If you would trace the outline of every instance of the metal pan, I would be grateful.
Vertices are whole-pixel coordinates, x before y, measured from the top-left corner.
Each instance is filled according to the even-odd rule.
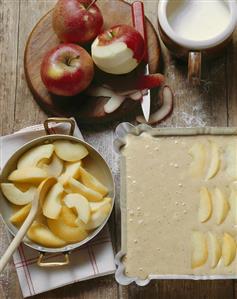
[[[141,279],[138,277],[131,277],[127,276],[125,267],[123,260],[126,255],[127,241],[126,242],[127,234],[127,222],[126,191],[125,177],[126,173],[125,168],[125,157],[121,153],[122,148],[126,145],[126,138],[128,134],[136,135],[137,136],[143,133],[147,133],[154,137],[181,136],[210,135],[219,135],[223,136],[228,135],[237,135],[237,127],[213,127],[191,128],[153,128],[147,125],[134,126],[129,123],[120,123],[116,129],[116,138],[114,142],[114,147],[117,153],[121,155],[120,171],[121,175],[120,203],[121,213],[121,250],[116,254],[115,261],[117,268],[115,274],[116,281],[122,285],[128,285],[134,282],[140,286],[146,286],[151,280],[168,279],[182,279],[203,280],[226,279],[237,279],[237,274],[214,275],[196,275],[192,274],[188,275],[163,275],[149,274],[146,279]]]
[[[74,249],[78,248],[87,243],[97,235],[103,228],[109,219],[114,203],[115,193],[115,189],[113,177],[109,167],[106,162],[96,149],[84,141],[83,141],[76,137],[72,136],[74,131],[75,125],[74,120],[65,118],[49,118],[44,123],[46,135],[35,139],[27,143],[20,148],[9,158],[2,171],[0,178],[0,182],[7,182],[7,178],[11,171],[13,171],[16,167],[17,162],[21,155],[33,147],[38,145],[50,143],[60,139],[79,143],[85,146],[89,152],[88,159],[86,156],[86,168],[107,186],[109,190],[109,195],[112,199],[112,206],[111,211],[104,223],[94,231],[85,239],[77,243],[71,244],[61,248],[50,248],[41,246],[33,242],[25,236],[23,243],[28,246],[38,251],[39,255],[37,264],[42,267],[59,266],[65,265],[70,263],[69,254]],[[17,228],[8,220],[13,213],[13,207],[0,191],[0,206],[1,216],[9,231],[14,237],[17,232]],[[57,134],[50,134],[49,124],[52,122],[55,123],[68,123],[70,126],[69,135]],[[45,253],[62,253],[65,258],[63,262],[44,262],[43,260]]]

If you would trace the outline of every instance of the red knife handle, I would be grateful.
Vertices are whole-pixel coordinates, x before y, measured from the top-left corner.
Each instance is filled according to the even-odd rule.
[[[144,61],[147,62],[148,60],[147,43],[147,39],[145,23],[144,5],[143,4],[141,1],[136,1],[132,3],[132,15],[133,25],[136,30],[141,34],[144,40],[145,44],[145,48]]]

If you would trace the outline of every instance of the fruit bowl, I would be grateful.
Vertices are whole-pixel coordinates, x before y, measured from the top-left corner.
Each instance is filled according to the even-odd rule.
[[[53,30],[52,25],[52,11],[49,11],[46,15],[42,17],[33,29],[28,39],[25,50],[24,63],[25,73],[28,84],[34,98],[44,111],[50,115],[57,116],[73,116],[81,123],[99,123],[124,118],[128,115],[131,117],[141,113],[140,102],[127,99],[117,110],[112,113],[105,113],[104,106],[109,99],[105,97],[92,97],[83,93],[77,96],[71,97],[61,97],[50,94],[45,87],[40,76],[40,67],[44,54],[59,44],[59,40]],[[97,4],[101,11],[104,17],[104,27],[105,29],[121,23],[125,24],[132,25],[131,10],[131,6],[123,1],[114,1],[107,0],[103,1],[98,1]],[[150,73],[154,73],[158,71],[160,60],[160,46],[157,34],[150,21],[146,18],[146,25],[148,40],[149,61]],[[139,73],[144,72],[144,66],[142,65],[127,75],[117,76],[109,75],[96,69],[95,82],[99,84],[113,84],[121,86],[130,86]],[[152,104],[156,107],[158,99],[156,90],[153,97]]]

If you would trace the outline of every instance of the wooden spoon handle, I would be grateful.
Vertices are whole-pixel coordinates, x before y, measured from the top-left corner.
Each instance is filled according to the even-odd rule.
[[[145,23],[144,5],[143,4],[141,1],[136,1],[132,3],[132,15],[133,25],[136,30],[141,34],[144,40],[145,44],[145,48],[144,61],[147,62],[148,60],[147,41],[147,37]]]
[[[3,271],[6,265],[13,254],[21,242],[27,232],[35,217],[37,212],[38,204],[38,193],[37,195],[37,199],[32,201],[32,206],[30,212],[27,217],[23,224],[12,241],[4,254],[1,258],[0,261],[0,273]]]

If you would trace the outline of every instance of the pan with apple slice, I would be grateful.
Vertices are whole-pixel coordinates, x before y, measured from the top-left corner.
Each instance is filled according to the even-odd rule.
[[[40,74],[40,69],[43,57],[49,50],[59,45],[60,42],[53,29],[52,22],[52,17],[53,11],[49,11],[46,15],[41,18],[32,31],[28,39],[25,50],[24,64],[26,77],[29,87],[35,99],[42,109],[50,115],[61,116],[73,116],[81,123],[101,123],[120,119],[133,118],[137,115],[141,114],[140,102],[130,99],[126,99],[117,110],[111,113],[106,113],[104,108],[110,97],[88,95],[88,93],[84,92],[72,97],[66,96],[57,96],[49,93],[42,81]],[[127,90],[137,89],[140,83],[144,69],[144,65],[140,64],[136,69],[127,74],[119,75],[106,73],[100,70],[96,66],[93,85],[99,86],[104,85],[122,93]],[[122,1],[117,1],[103,0],[96,3],[102,13],[104,20],[104,28],[105,30],[119,24],[132,25],[131,8],[129,4]],[[160,65],[160,44],[155,30],[149,20],[146,18],[146,24],[148,35],[148,44],[150,73],[153,74],[157,72]],[[152,108],[154,111],[159,105],[159,98],[157,90],[153,89]],[[89,51],[90,45],[83,46]],[[134,95],[135,99],[139,95]]]

